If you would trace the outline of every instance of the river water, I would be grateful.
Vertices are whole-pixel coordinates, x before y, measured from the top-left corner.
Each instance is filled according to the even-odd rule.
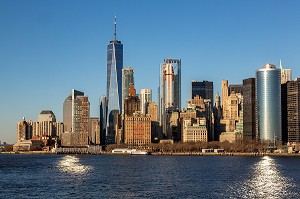
[[[300,198],[300,157],[273,157],[268,156],[258,157],[226,156],[153,156],[107,155],[0,155],[0,198]]]

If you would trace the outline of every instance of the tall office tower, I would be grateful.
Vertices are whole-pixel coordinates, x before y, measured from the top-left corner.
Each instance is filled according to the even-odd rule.
[[[54,114],[51,110],[43,110],[40,114],[38,118],[39,134],[40,137],[45,136],[56,136],[56,129],[54,127],[54,123],[56,123],[56,118]]]
[[[125,117],[133,115],[136,111],[140,111],[140,99],[136,95],[136,91],[133,84],[131,84],[129,89],[128,92],[128,97],[125,101],[124,106],[124,111]]]
[[[63,108],[63,112],[64,128],[65,132],[76,133],[78,133],[80,139],[76,141],[76,146],[83,146],[88,144],[88,132],[89,128],[88,128],[90,113],[90,104],[87,96],[84,96],[84,93],[76,90],[72,89],[72,94],[68,96],[64,102]]]
[[[24,116],[23,119],[23,120],[19,122],[18,121],[17,128],[17,141],[26,140],[32,139],[31,138],[31,134],[29,126],[25,120]]]
[[[281,105],[281,86],[280,69],[277,69],[275,65],[268,64],[259,69],[256,73],[256,97],[257,103],[258,125],[258,130],[259,138],[262,142],[262,140],[268,141],[273,143],[275,139],[276,140],[282,140]]]
[[[152,90],[150,89],[141,89],[140,92],[140,96],[139,94],[141,105],[141,109],[140,109],[142,114],[146,114],[147,103],[148,103],[152,101]]]
[[[201,96],[203,99],[207,99],[211,100],[212,105],[213,103],[213,82],[208,81],[198,82],[195,80],[192,81],[192,86],[191,91],[192,89],[191,96],[192,94],[191,99],[192,99],[197,95]]]
[[[106,96],[101,96],[100,101],[100,145],[106,145],[106,132],[107,116],[107,103]]]
[[[79,96],[79,105],[78,109],[80,118],[79,119],[80,128],[81,138],[81,145],[83,145],[90,144],[89,139],[90,141],[90,136],[91,136],[89,131],[90,109],[90,104],[87,96]]]
[[[222,117],[225,118],[226,116],[226,114],[225,114],[227,110],[227,100],[229,92],[228,91],[228,80],[222,80],[222,88],[221,86],[222,92],[222,99],[221,97],[222,102],[221,106],[222,108]]]
[[[166,138],[170,138],[166,134],[171,135],[165,131],[167,131],[167,125],[166,127],[167,121],[167,114],[165,113],[172,111],[172,110],[177,111],[181,109],[181,60],[179,59],[165,59],[163,64],[161,64],[160,69],[160,76],[159,99],[159,117],[160,125],[162,125],[163,134],[164,134]],[[169,112],[168,115],[170,114]]]
[[[65,99],[63,106],[63,115],[64,131],[67,132],[79,132],[80,130],[79,117],[78,113],[79,113],[76,108],[78,107],[79,100],[78,99],[79,96],[84,96],[84,93],[76,90],[72,89],[72,93]]]
[[[298,78],[292,81],[288,82],[287,83],[287,124],[288,142],[300,142],[300,78]]]
[[[281,60],[280,59],[280,63],[281,77],[281,84],[283,84],[289,81],[291,81],[292,77],[292,73],[291,69],[283,69]]]
[[[106,139],[107,144],[115,143],[115,133],[116,135],[115,128],[116,116],[122,112],[122,79],[123,57],[123,44],[117,40],[116,35],[116,18],[115,16],[114,27],[115,27],[114,32],[114,40],[111,40],[107,47],[107,91],[106,95],[108,104],[107,119],[107,128],[106,133],[107,141]]]
[[[90,120],[89,126],[90,138],[90,142],[95,145],[99,145],[100,143],[100,122],[99,118],[95,117],[91,117]]]
[[[126,99],[128,96],[128,90],[131,84],[134,84],[134,69],[131,67],[127,67],[122,69],[122,116],[124,113],[124,103]]]
[[[249,78],[243,80],[243,139],[244,141],[249,140],[254,140],[257,138],[256,123],[256,101],[255,96],[256,92],[255,85],[255,78]]]

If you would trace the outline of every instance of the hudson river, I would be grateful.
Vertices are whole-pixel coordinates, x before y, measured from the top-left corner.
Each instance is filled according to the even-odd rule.
[[[141,156],[119,155],[0,155],[0,198],[300,198],[300,157],[272,157],[268,156],[260,157],[218,156]]]

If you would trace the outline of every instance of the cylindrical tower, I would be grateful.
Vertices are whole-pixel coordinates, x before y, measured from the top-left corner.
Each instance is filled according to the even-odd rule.
[[[273,143],[276,140],[282,140],[281,108],[281,84],[280,69],[276,69],[276,65],[268,64],[259,69],[256,73],[256,84],[257,90],[256,94],[257,104],[257,115],[259,139],[262,140],[268,141]]]

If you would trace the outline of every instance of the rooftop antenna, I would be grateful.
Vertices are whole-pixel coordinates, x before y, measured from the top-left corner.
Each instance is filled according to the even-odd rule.
[[[117,36],[116,31],[116,15],[115,13],[114,22],[114,39],[116,42],[116,34]]]

